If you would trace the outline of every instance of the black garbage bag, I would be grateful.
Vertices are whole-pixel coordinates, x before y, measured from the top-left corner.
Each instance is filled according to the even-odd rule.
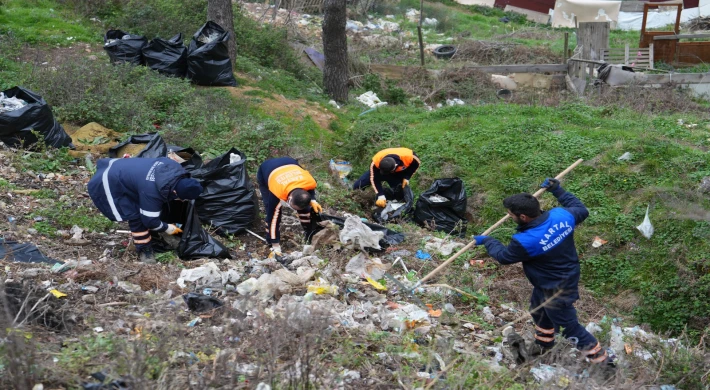
[[[197,293],[188,293],[183,295],[183,299],[187,306],[189,310],[195,313],[201,313],[205,312],[222,307],[225,304],[217,298]]]
[[[216,86],[237,86],[236,78],[234,78],[232,65],[229,55],[227,44],[231,34],[213,21],[209,21],[195,33],[188,48],[187,67],[187,77],[195,83],[199,85]]]
[[[423,226],[427,227],[453,235],[464,237],[466,233],[467,220],[465,219],[465,215],[467,203],[467,198],[464,185],[461,179],[457,178],[436,179],[431,187],[419,196],[414,213],[414,218],[415,222]]]
[[[183,43],[182,33],[180,33],[167,40],[159,38],[153,39],[147,46],[143,47],[142,52],[146,66],[162,74],[184,78],[187,72],[187,49]]]
[[[57,148],[66,147],[74,148],[71,139],[60,124],[55,120],[51,108],[41,96],[29,90],[17,86],[1,92],[7,98],[16,98],[25,101],[27,105],[12,111],[0,112],[0,141],[11,147],[28,146],[35,144],[38,140],[33,131],[43,136],[46,145]]]
[[[399,244],[404,241],[405,235],[402,233],[395,232],[383,226],[375,224],[364,222],[364,224],[374,231],[384,232],[384,237],[379,242],[379,244],[382,249],[378,250],[371,248],[365,248],[369,251],[374,252],[379,252],[384,251],[387,247]],[[321,213],[320,215],[313,212],[311,214],[311,223],[306,232],[307,243],[309,243],[314,234],[323,229],[324,228],[317,223],[325,221],[330,221],[342,228],[345,224],[345,218],[330,215]]]
[[[128,379],[120,378],[114,379],[107,377],[109,376],[102,372],[97,372],[92,374],[91,373],[91,377],[99,381],[99,383],[90,383],[86,382],[82,383],[82,390],[129,390],[133,388],[130,381]]]
[[[182,167],[189,172],[195,169],[203,167],[203,162],[202,158],[199,153],[192,148],[184,148],[177,146],[168,146],[168,152],[172,152],[176,154],[185,161],[181,163]]]
[[[6,240],[4,238],[0,238],[0,259],[16,262],[27,263],[44,263],[53,265],[61,262],[43,255],[35,245],[30,243],[20,243],[16,241]]]
[[[112,63],[130,63],[134,65],[142,65],[144,61],[142,50],[148,43],[147,39],[143,36],[129,34],[121,30],[109,30],[104,36],[104,49],[109,56]]]
[[[167,157],[167,145],[158,133],[147,133],[149,134],[134,135],[130,136],[127,140],[109,149],[108,154],[110,158],[123,158],[123,152],[121,149],[125,146],[131,144],[145,144],[145,147],[138,153],[131,157],[148,158],[152,158]]]
[[[255,223],[258,213],[255,189],[247,174],[246,167],[246,156],[237,149],[233,148],[223,155],[192,171],[190,176],[199,181],[203,187],[203,192],[196,202],[197,211],[203,223],[216,228],[220,235],[241,233]],[[230,165],[230,158],[232,154],[239,156],[240,160]]]
[[[385,188],[384,191],[385,196],[388,201],[387,207],[383,208],[379,207],[373,212],[372,217],[377,223],[384,223],[388,221],[393,221],[410,220],[412,216],[414,204],[414,195],[410,186],[407,186],[403,189],[400,184],[394,190],[390,188]],[[405,204],[394,210],[392,208],[392,201]]]
[[[203,258],[231,258],[229,251],[225,246],[209,234],[202,226],[193,201],[186,202],[180,201],[172,201],[165,204],[161,213],[161,220],[166,223],[181,224],[183,232],[180,236],[167,236],[163,233],[159,233],[151,232],[152,240],[152,248],[157,252],[164,252],[176,250],[178,257],[183,260],[191,260]]]

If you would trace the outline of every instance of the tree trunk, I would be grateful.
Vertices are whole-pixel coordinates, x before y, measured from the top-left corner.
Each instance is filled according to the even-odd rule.
[[[323,42],[325,62],[323,80],[326,92],[331,98],[339,102],[346,102],[348,98],[348,60],[346,26],[346,0],[324,0]]]
[[[234,27],[234,20],[232,4],[231,0],[208,0],[207,19],[215,22],[230,33],[230,37],[227,43],[230,58],[233,70],[236,62],[236,39]]]

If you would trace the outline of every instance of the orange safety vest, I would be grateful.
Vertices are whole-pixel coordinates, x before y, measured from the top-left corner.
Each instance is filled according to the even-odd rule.
[[[315,189],[317,184],[315,180],[309,172],[297,165],[289,164],[277,168],[272,171],[268,178],[268,185],[269,191],[273,193],[279,199],[286,201],[290,192],[296,189],[302,189],[307,191]]]
[[[403,162],[404,166],[400,166],[396,167],[395,172],[399,172],[402,171],[411,165],[412,161],[416,158],[413,151],[407,148],[389,148],[380,151],[374,156],[372,160],[374,165],[379,169],[379,165],[382,159],[389,155],[395,155],[399,156],[400,160]]]

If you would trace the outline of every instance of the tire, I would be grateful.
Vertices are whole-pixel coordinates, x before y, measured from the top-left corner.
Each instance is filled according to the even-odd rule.
[[[433,53],[437,58],[442,59],[447,59],[451,58],[455,54],[457,50],[455,46],[451,45],[443,45],[434,49]]]

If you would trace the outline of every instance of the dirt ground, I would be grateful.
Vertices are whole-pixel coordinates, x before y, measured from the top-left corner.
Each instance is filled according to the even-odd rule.
[[[261,95],[257,96],[260,102],[256,104],[266,112],[273,113],[276,117],[280,114],[298,120],[302,120],[309,117],[323,129],[328,130],[332,121],[336,119],[336,116],[314,102],[309,102],[304,99],[288,99],[282,95],[278,95],[274,94],[267,97]],[[234,96],[243,99],[248,99],[252,97],[247,93],[251,91],[262,91],[257,88],[248,86],[242,86],[240,87],[224,87]]]

